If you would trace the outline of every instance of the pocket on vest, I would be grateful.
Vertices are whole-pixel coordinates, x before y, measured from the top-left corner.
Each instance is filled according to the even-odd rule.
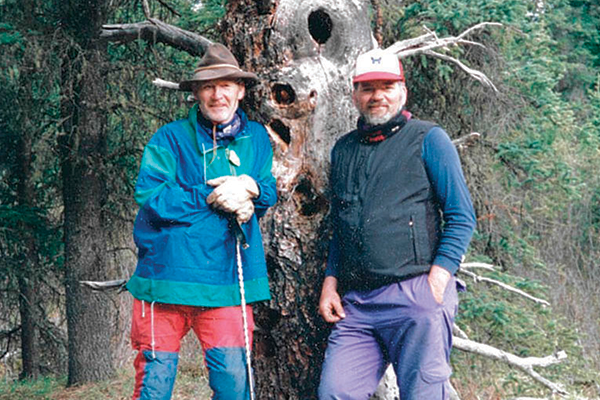
[[[370,224],[365,230],[365,254],[372,262],[377,269],[393,271],[400,267],[416,263],[418,258],[418,246],[416,232],[412,216],[408,221],[390,221],[386,223],[378,223]]]

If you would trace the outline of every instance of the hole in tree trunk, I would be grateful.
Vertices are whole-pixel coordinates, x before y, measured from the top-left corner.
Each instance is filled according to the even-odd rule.
[[[277,119],[271,121],[269,125],[272,130],[287,144],[289,145],[291,141],[290,129],[281,121]]]
[[[331,37],[333,25],[333,22],[330,16],[322,9],[321,9],[311,12],[308,18],[308,24],[309,32],[312,38],[320,45],[326,43],[329,38]]]
[[[300,176],[296,187],[295,188],[294,192],[300,201],[301,206],[299,212],[301,215],[309,217],[313,216],[317,214],[326,212],[328,205],[326,198],[322,195],[318,193],[313,184],[310,176]]]
[[[291,85],[287,84],[274,84],[271,91],[273,96],[274,101],[281,105],[289,105],[295,102],[296,98],[295,92]]]

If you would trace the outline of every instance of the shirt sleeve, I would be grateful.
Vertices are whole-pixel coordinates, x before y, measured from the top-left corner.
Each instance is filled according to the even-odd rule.
[[[259,189],[259,196],[254,201],[256,215],[260,218],[266,213],[267,209],[275,204],[277,200],[276,180],[272,174],[273,156],[273,152],[268,135],[263,126],[253,140],[257,140],[257,151],[255,164],[256,166],[256,172],[252,175]]]
[[[325,277],[330,276],[337,277],[338,267],[340,258],[339,243],[337,236],[334,229],[334,232],[331,239],[330,239],[328,255],[327,259]],[[337,217],[337,211],[334,206],[331,207],[329,219],[335,224]],[[331,152],[331,164],[330,168],[332,169],[336,161],[335,152],[335,145]],[[331,200],[331,205],[335,204],[335,201]]]
[[[325,275],[326,277],[330,276],[337,277],[337,273],[339,261],[339,246],[337,236],[334,232],[332,239],[331,238],[329,245],[329,249],[326,268]]]
[[[445,131],[438,127],[434,127],[426,134],[423,144],[422,156],[427,173],[443,215],[444,224],[442,233],[433,263],[447,269],[450,273],[455,274],[466,251],[476,225],[476,219],[469,191],[466,184],[457,150]]]
[[[213,189],[204,184],[189,188],[184,188],[178,184],[176,179],[177,167],[177,156],[168,138],[168,131],[162,127],[152,138],[145,148],[135,189],[134,197],[139,206],[144,209],[145,213],[153,225],[187,224],[192,222],[192,216],[196,213],[209,210],[205,199]]]

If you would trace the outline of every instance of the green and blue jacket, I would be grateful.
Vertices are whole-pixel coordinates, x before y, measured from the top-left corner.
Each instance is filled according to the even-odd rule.
[[[198,122],[198,105],[191,108],[188,118],[166,124],[155,133],[145,148],[135,191],[135,198],[140,207],[134,226],[134,239],[138,249],[138,264],[134,274],[127,284],[127,288],[136,299],[152,302],[209,307],[240,305],[236,257],[236,240],[229,225],[228,216],[211,208],[205,201],[214,188],[206,184],[208,180],[222,176],[247,174],[256,181],[261,194],[254,200],[255,212],[250,221],[242,225],[249,247],[241,251],[246,295],[246,301],[250,303],[270,298],[265,258],[258,220],[276,201],[276,183],[272,173],[272,149],[265,127],[249,119],[240,108],[237,113],[241,120],[240,132],[231,140],[220,140],[214,147],[210,127]]]

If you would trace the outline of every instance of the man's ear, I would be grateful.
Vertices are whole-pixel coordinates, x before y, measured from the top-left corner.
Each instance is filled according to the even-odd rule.
[[[408,92],[405,84],[403,83],[400,84],[400,90],[402,91],[402,95],[401,108],[402,106],[403,108],[407,101],[407,96]]]
[[[197,94],[197,93],[199,86],[197,84],[193,83],[191,87],[191,89],[192,95],[197,102],[199,101]]]
[[[354,106],[357,107],[358,103],[357,102],[357,97],[358,85],[355,85],[353,88],[351,98],[352,96],[352,101]]]
[[[238,84],[240,87],[240,91],[238,93],[238,101],[240,101],[244,98],[245,94],[245,85],[242,81],[242,83],[238,83]]]

